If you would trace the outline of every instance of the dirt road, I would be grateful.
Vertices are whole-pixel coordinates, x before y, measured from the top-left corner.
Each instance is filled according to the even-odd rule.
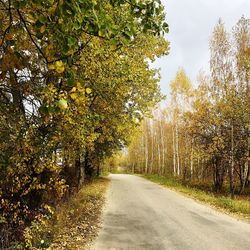
[[[250,225],[236,220],[209,207],[200,204],[191,199],[185,197],[180,194],[162,187],[137,176],[125,175],[120,174],[118,175],[110,175],[112,182],[108,195],[107,205],[104,212],[103,219],[103,225],[98,238],[93,248],[94,250],[119,249],[150,249],[154,250],[169,249],[179,249],[186,250],[191,249],[204,250],[227,250],[231,249],[236,250],[250,249]]]

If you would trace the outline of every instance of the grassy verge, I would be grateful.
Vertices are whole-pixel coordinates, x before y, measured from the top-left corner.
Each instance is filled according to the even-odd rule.
[[[84,186],[83,188],[66,202],[57,207],[51,218],[43,221],[33,229],[30,231],[30,236],[32,243],[32,249],[51,249],[55,250],[64,249],[78,250],[83,249],[87,249],[91,242],[96,237],[99,226],[100,216],[105,199],[105,195],[110,180],[103,178],[99,178]]]
[[[176,179],[172,177],[168,177],[153,175],[139,175],[153,182],[157,183],[161,185],[182,193],[201,202],[208,204],[213,207],[223,211],[224,212],[229,214],[234,215],[249,222],[250,222],[250,199],[243,199],[238,197],[233,200],[229,197],[216,194],[210,192],[206,192],[196,188],[186,186]]]

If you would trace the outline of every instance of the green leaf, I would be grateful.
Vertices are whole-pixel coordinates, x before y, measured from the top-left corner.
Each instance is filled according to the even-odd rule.
[[[47,23],[47,17],[42,15],[43,16],[41,16],[38,18],[41,23],[43,24]]]

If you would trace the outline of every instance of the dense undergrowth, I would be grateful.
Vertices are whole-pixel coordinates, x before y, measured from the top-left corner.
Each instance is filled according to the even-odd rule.
[[[12,245],[10,249],[66,249],[85,249],[96,235],[101,212],[105,199],[105,195],[109,182],[109,180],[105,178],[98,178],[85,185],[74,195],[67,201],[58,205],[58,206],[54,208],[52,207],[48,208],[50,211],[50,215],[39,217],[32,223],[31,227],[27,228],[25,232],[25,243],[22,244],[18,243]]]

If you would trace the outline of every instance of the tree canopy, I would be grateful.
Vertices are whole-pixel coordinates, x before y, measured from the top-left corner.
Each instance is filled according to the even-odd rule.
[[[159,72],[149,67],[150,61],[168,53],[168,43],[162,36],[168,31],[163,6],[159,0],[140,1],[136,0],[76,0],[43,1],[31,0],[0,0],[0,137],[0,229],[4,239],[11,239],[15,236],[22,240],[24,230],[40,211],[49,213],[48,205],[53,205],[79,187],[85,179],[90,179],[100,171],[100,163],[108,156],[125,145],[129,140],[129,136],[145,114],[162,98],[158,84]],[[13,230],[20,232],[13,234]],[[31,248],[32,242],[28,242]]]

